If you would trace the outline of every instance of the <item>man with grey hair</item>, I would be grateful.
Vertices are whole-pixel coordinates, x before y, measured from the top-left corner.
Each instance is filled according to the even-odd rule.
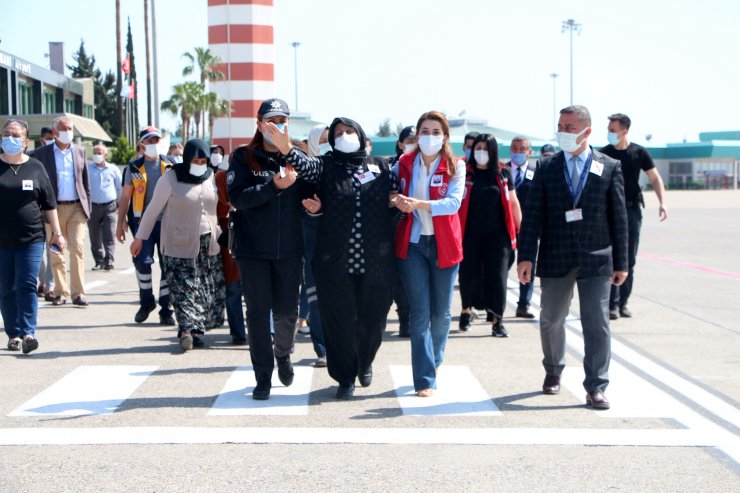
[[[537,258],[537,274],[541,280],[541,299],[540,330],[546,376],[542,387],[545,394],[557,394],[560,390],[560,377],[565,366],[565,324],[573,294],[574,286],[578,288],[581,324],[583,333],[586,404],[595,409],[608,409],[610,405],[604,394],[609,382],[608,372],[610,357],[609,297],[611,284],[621,285],[628,275],[627,238],[627,219],[624,198],[624,182],[620,163],[589,146],[588,139],[592,131],[590,114],[584,106],[570,106],[560,111],[557,137],[561,152],[544,160],[534,178],[528,197],[519,238],[518,276],[521,283],[531,283],[533,263]]]
[[[115,164],[107,162],[107,148],[103,143],[99,143],[93,147],[93,162],[88,165],[88,170],[90,178],[91,200],[91,215],[88,224],[92,253],[96,264],[91,270],[105,270],[114,270],[115,238],[117,219],[117,208],[118,200],[121,196],[122,182],[121,172]]]
[[[59,306],[65,304],[68,296],[71,294],[73,304],[80,306],[88,306],[84,290],[84,248],[86,227],[90,214],[90,188],[85,147],[73,144],[74,131],[71,119],[64,114],[54,119],[52,129],[54,143],[40,147],[34,151],[34,157],[43,163],[51,182],[57,200],[59,221],[62,234],[66,238],[69,255],[70,285],[67,281],[67,263],[64,255],[51,255],[52,271],[55,283],[52,305]],[[52,233],[47,224],[47,236]]]

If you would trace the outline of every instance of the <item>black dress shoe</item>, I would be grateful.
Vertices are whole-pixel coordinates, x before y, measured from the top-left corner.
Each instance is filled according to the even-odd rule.
[[[53,292],[49,291],[44,293],[44,300],[48,302],[53,302],[55,298]]]
[[[508,332],[506,328],[502,324],[501,320],[498,320],[492,327],[492,336],[499,338],[503,338],[508,337]]]
[[[516,311],[515,316],[518,318],[522,318],[531,319],[535,318],[535,315],[530,312],[529,312],[527,308],[518,308]]]
[[[142,323],[147,320],[150,313],[156,309],[156,305],[148,307],[141,307],[137,312],[135,316],[135,323]]]
[[[66,304],[66,298],[64,298],[60,295],[55,297],[51,300],[53,306],[60,306]]]
[[[618,320],[619,318],[619,311],[616,307],[614,308],[610,308],[609,311],[609,316],[610,320]]]
[[[269,399],[270,395],[271,387],[271,377],[269,376],[259,378],[257,384],[252,393],[252,398],[255,400],[265,400]]]
[[[193,347],[197,348],[201,348],[205,347],[205,341],[199,337],[194,335],[192,336],[193,340]]]
[[[75,305],[80,306],[88,306],[89,302],[86,300],[84,296],[81,295],[73,299],[72,303]]]
[[[97,264],[90,270],[95,271],[99,271],[104,269],[104,265],[102,264]]]
[[[344,386],[340,385],[337,389],[336,398],[342,400],[352,400],[355,388],[354,384],[350,384],[349,386]]]
[[[630,318],[632,317],[632,313],[626,305],[619,307],[619,312],[620,316],[626,318]]]
[[[114,265],[112,264],[106,264],[104,268],[105,271],[110,271],[115,269]]]
[[[177,325],[176,321],[175,320],[171,314],[164,316],[160,316],[160,325],[172,326]],[[148,312],[147,315],[148,317]]]
[[[24,338],[21,344],[23,354],[27,354],[37,349],[39,345],[38,340],[32,337]]]
[[[599,391],[587,393],[586,400],[587,405],[594,409],[605,410],[610,409],[610,404],[603,392]]]
[[[465,332],[463,331],[468,331],[471,327],[471,318],[472,320],[471,313],[468,313],[464,312],[460,314],[459,325],[459,330]]]
[[[246,346],[248,343],[247,339],[243,338],[233,338],[232,340],[232,344],[236,346]]]
[[[548,375],[545,378],[542,389],[543,394],[550,395],[554,395],[560,393],[560,376]]]
[[[292,364],[290,360],[290,356],[286,356],[282,357],[276,357],[278,369],[278,376],[281,383],[285,386],[289,386],[293,383],[294,375]]]
[[[365,370],[365,371],[361,372],[358,376],[359,383],[364,387],[370,386],[372,382],[373,374],[372,365]]]

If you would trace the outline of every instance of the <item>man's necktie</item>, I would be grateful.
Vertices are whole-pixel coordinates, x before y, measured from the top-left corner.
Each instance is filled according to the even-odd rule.
[[[517,167],[517,174],[515,178],[515,188],[519,187],[523,180],[523,176],[522,167]]]

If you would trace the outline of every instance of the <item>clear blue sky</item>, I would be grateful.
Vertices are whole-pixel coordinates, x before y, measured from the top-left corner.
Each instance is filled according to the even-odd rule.
[[[292,41],[301,41],[298,60],[300,110],[310,112],[317,119],[327,121],[340,114],[358,119],[371,134],[385,117],[409,125],[425,110],[433,109],[487,119],[491,125],[542,137],[552,136],[553,92],[551,73],[558,73],[556,101],[558,108],[569,104],[569,76],[568,35],[561,33],[561,21],[572,17],[583,25],[582,33],[574,38],[575,75],[574,80],[575,103],[587,105],[593,114],[596,142],[605,140],[608,114],[620,111],[633,117],[632,140],[643,143],[646,133],[654,136],[653,144],[696,139],[700,131],[740,129],[740,64],[736,59],[740,49],[740,2],[729,0],[681,1],[629,0],[602,2],[579,0],[519,0],[513,3],[496,0],[275,0],[276,94],[295,107]],[[65,3],[39,0],[4,1],[0,49],[47,67],[48,41],[65,41],[68,64],[82,37],[102,70],[115,69],[115,0],[77,0]],[[168,98],[171,86],[181,81],[182,53],[207,44],[207,0],[157,0],[160,101]],[[145,101],[144,76],[143,0],[122,0],[122,31],[125,36],[126,18],[131,17],[142,101]],[[163,114],[161,126],[174,129],[175,119]]]

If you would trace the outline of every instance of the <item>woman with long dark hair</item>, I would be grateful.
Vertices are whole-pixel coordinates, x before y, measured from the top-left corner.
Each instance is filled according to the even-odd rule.
[[[316,249],[313,263],[325,339],[329,374],[339,385],[336,396],[340,399],[352,399],[356,378],[364,388],[372,382],[372,364],[381,343],[392,298],[392,287],[395,274],[395,261],[393,257],[392,210],[389,206],[389,196],[396,190],[395,179],[387,163],[373,160],[365,151],[366,137],[360,125],[349,118],[335,118],[329,128],[328,141],[333,150],[322,156],[309,157],[291,145],[289,138],[269,123],[267,128],[276,144],[301,177],[310,182],[318,184],[322,213],[318,228]]]
[[[461,330],[470,328],[471,308],[485,309],[492,319],[492,336],[497,337],[507,337],[508,333],[502,323],[506,300],[508,272],[513,260],[512,256],[516,246],[516,233],[521,222],[521,213],[509,167],[499,165],[498,143],[492,134],[482,134],[475,138],[469,164],[473,184],[470,190],[466,224],[463,239],[464,258],[460,267],[460,287],[463,309],[460,319]]]
[[[291,386],[294,376],[290,355],[294,349],[294,341],[303,258],[303,248],[301,192],[297,175],[280,151],[271,135],[281,134],[289,119],[289,108],[283,100],[269,98],[260,105],[257,117],[257,131],[250,143],[233,151],[227,177],[230,202],[235,209],[235,239],[232,252],[236,258],[242,281],[243,292],[247,307],[247,332],[256,382],[252,397],[258,400],[269,399],[272,373],[277,360],[279,379],[284,386]],[[270,331],[271,312],[274,325],[274,345]]]

